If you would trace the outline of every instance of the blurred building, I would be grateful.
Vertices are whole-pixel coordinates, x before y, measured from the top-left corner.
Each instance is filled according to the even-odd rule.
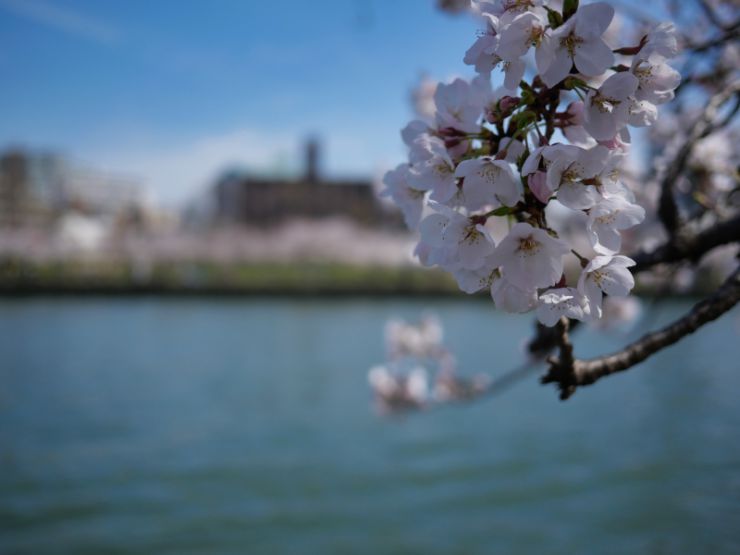
[[[31,227],[48,227],[70,211],[94,217],[104,217],[128,221],[139,219],[148,206],[141,183],[130,177],[113,174],[70,163],[58,155],[48,153],[18,150],[13,150],[0,155],[0,227],[8,228]]]
[[[32,161],[21,151],[11,151],[0,157],[0,227],[7,228],[13,228],[42,225],[51,217],[51,209],[49,198],[56,187],[54,179],[50,178],[48,170],[54,165],[49,157]]]
[[[283,178],[264,178],[232,173],[224,175],[215,185],[215,220],[220,223],[242,224],[263,227],[281,223],[290,218],[319,219],[335,216],[342,216],[365,226],[403,228],[403,222],[398,212],[389,210],[380,203],[370,180],[327,180],[321,177],[319,169],[320,151],[317,140],[309,140],[306,146],[305,170],[302,177],[291,180]]]

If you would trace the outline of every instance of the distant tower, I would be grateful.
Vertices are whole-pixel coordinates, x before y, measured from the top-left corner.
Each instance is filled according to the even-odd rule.
[[[14,227],[20,226],[23,222],[26,214],[25,210],[28,204],[29,190],[28,160],[25,154],[19,151],[12,151],[2,155],[0,159],[0,223]]]
[[[320,147],[318,139],[315,137],[310,137],[306,143],[306,149],[305,153],[306,157],[305,164],[306,162],[305,171],[305,180],[310,183],[319,183],[319,167]]]

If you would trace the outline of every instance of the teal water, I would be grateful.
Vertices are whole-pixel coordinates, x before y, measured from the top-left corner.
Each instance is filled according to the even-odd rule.
[[[0,302],[0,553],[300,553],[434,554],[535,553],[738,553],[740,543],[740,312],[734,312],[636,369],[580,391],[565,404],[533,378],[496,397],[475,404],[434,410],[400,419],[381,418],[373,411],[366,370],[383,359],[382,328],[388,316],[416,319],[430,302],[397,300],[187,300],[143,299],[37,299]],[[502,373],[520,363],[520,343],[530,332],[530,318],[497,314],[487,302],[431,301],[446,330],[446,344],[455,351],[463,371]],[[611,350],[626,337],[585,331],[576,338],[577,353],[584,356]],[[648,311],[651,327],[680,315],[691,303],[669,302]]]

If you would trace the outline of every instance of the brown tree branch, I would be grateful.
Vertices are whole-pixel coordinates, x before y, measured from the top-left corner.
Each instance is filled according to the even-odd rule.
[[[661,263],[673,263],[685,260],[696,262],[706,253],[719,246],[736,242],[740,242],[740,213],[733,218],[719,222],[703,231],[691,236],[680,236],[667,242],[655,249],[649,252],[642,251],[630,256],[637,264],[631,269],[633,273],[638,273],[649,269]]]
[[[569,319],[563,316],[554,328],[556,335],[556,339],[558,351],[558,357],[553,356],[548,357],[547,361],[550,366],[551,372],[554,368],[558,374],[557,379],[557,383],[562,385],[560,393],[561,399],[566,399],[574,393],[576,388],[575,383],[575,360],[573,354],[573,347],[569,337]]]
[[[602,378],[628,369],[643,361],[652,355],[684,338],[709,322],[715,320],[735,306],[740,300],[740,267],[738,267],[718,290],[710,297],[696,304],[689,313],[660,330],[647,334],[618,352],[609,355],[587,360],[575,359],[561,348],[560,357],[549,359],[550,366],[547,374],[541,379],[542,383],[556,383],[560,392],[560,398],[564,400],[571,396],[578,387],[590,385]]]
[[[694,53],[701,53],[711,49],[737,40],[740,33],[740,22],[735,22],[725,27],[726,31],[719,36],[701,43],[692,44],[690,43],[686,45],[686,49],[690,50]]]
[[[680,215],[673,191],[674,186],[683,172],[687,163],[696,144],[715,130],[727,124],[731,117],[727,117],[717,121],[717,114],[721,107],[730,99],[740,94],[740,81],[737,81],[715,95],[711,98],[702,114],[694,124],[686,141],[678,151],[670,164],[668,164],[661,180],[661,194],[658,207],[658,216],[669,234],[674,235],[680,226]],[[731,112],[732,116],[737,111],[737,105]]]
[[[726,26],[719,18],[715,12],[712,6],[710,6],[706,0],[697,0],[698,5],[704,13],[707,18],[714,26],[724,30]]]

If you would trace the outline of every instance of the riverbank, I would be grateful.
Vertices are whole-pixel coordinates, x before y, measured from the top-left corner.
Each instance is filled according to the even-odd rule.
[[[294,264],[280,263],[236,263],[220,264],[212,262],[159,262],[148,264],[117,260],[75,260],[36,262],[19,259],[0,260],[0,296],[59,295],[214,295],[219,296],[242,295],[344,295],[457,296],[461,295],[453,279],[442,271],[410,266],[363,266],[340,263],[307,262]]]
[[[43,295],[64,296],[126,296],[133,295],[184,296],[327,296],[471,297],[461,292],[451,275],[441,270],[408,265],[357,264],[325,261],[271,262],[160,261],[150,262],[112,258],[69,259],[36,261],[17,257],[0,259],[0,297],[19,297]],[[690,287],[678,291],[664,286],[659,279],[639,280],[633,293],[646,297],[702,296],[714,290],[721,281],[721,276],[706,273]],[[473,297],[489,297],[484,292]]]

